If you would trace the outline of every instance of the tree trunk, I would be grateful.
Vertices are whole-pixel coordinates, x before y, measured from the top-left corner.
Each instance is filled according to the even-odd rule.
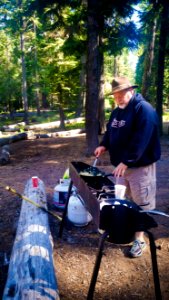
[[[86,134],[87,150],[86,154],[89,156],[93,154],[94,150],[98,145],[98,131],[99,127],[98,114],[98,102],[99,92],[100,70],[98,66],[99,56],[99,29],[97,9],[98,5],[98,0],[88,0],[88,34],[87,57],[87,83],[86,106],[85,114],[86,124]]]
[[[81,58],[81,64],[80,81],[80,90],[78,100],[76,111],[75,117],[80,117],[83,111],[85,95],[85,91],[86,77],[86,55],[83,55]]]
[[[21,53],[22,70],[22,96],[24,111],[24,120],[27,125],[29,123],[28,116],[28,104],[27,91],[27,87],[26,70],[25,60],[24,45],[24,34],[23,32],[25,28],[24,22],[22,22],[22,32],[20,34],[21,51],[22,55]]]
[[[60,124],[59,128],[62,130],[65,130],[65,118],[64,111],[61,105],[59,105],[59,110],[60,120]]]
[[[169,26],[169,9],[168,0],[164,0],[163,3],[163,7],[161,15],[161,24],[159,41],[158,60],[157,82],[157,100],[156,107],[157,113],[159,117],[160,125],[160,134],[164,133],[163,132],[163,122],[162,118],[163,114],[163,86],[164,80],[165,60],[165,55],[167,39],[168,32]]]
[[[102,45],[102,38],[100,35],[99,43],[100,49],[99,54],[100,76],[99,93],[99,104],[98,111],[99,129],[98,134],[102,134],[104,133],[106,128],[105,127],[105,107],[104,90],[104,61]],[[103,28],[104,21],[102,17],[102,20],[100,20],[100,28]]]
[[[153,60],[154,59],[154,55],[155,37],[156,33],[157,21],[155,17],[154,22],[152,28],[152,32],[150,41],[148,47],[145,57],[144,66],[144,71],[142,83],[142,94],[145,98],[146,100],[150,101],[149,92],[149,88],[152,82],[151,76]],[[151,32],[151,27],[150,30]]]
[[[99,125],[99,129],[98,133],[99,135],[104,134],[106,128],[105,123],[105,107],[104,90],[104,79],[102,79],[100,84],[99,101],[99,109],[98,113]],[[103,78],[103,76],[100,77]]]
[[[37,50],[36,42],[37,36],[37,32],[36,25],[35,23],[33,24],[34,28],[35,42],[34,58],[35,64],[35,97],[36,101],[37,113],[38,117],[40,114],[40,98],[39,83],[39,78],[38,65]]]
[[[119,74],[118,69],[118,57],[116,56],[114,56],[114,75],[113,73],[114,77],[117,77],[119,75],[118,72]]]
[[[42,92],[42,107],[45,109],[49,108],[49,104],[47,98],[47,96],[45,92]]]

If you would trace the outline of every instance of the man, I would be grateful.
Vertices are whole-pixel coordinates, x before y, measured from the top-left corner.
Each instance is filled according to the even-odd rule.
[[[114,174],[116,183],[123,184],[126,186],[126,196],[131,199],[143,209],[147,210],[155,208],[156,186],[156,166],[155,162],[160,159],[160,143],[158,133],[158,119],[155,111],[151,105],[143,98],[141,94],[135,94],[134,88],[139,87],[130,83],[126,77],[118,77],[113,80],[112,85],[112,91],[117,107],[112,112],[108,123],[107,128],[100,146],[96,148],[94,153],[98,157],[108,149],[111,162],[114,167],[113,174]],[[131,257],[137,257],[141,256],[146,244],[144,237],[144,232],[135,232],[135,239],[129,253]]]

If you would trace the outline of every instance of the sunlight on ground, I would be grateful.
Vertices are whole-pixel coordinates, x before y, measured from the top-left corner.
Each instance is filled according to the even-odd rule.
[[[54,165],[60,164],[60,160],[47,160],[43,162],[45,163],[43,164],[56,164]]]
[[[61,147],[68,146],[68,143],[63,143],[65,144],[61,143],[63,144],[56,144],[48,146],[49,148],[54,149],[60,149]]]

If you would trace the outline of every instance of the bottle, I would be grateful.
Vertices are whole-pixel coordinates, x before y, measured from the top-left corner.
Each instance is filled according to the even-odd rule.
[[[68,194],[68,190],[70,182],[70,180],[68,179],[60,179],[58,184],[54,187],[53,202],[56,207],[64,209],[66,202]]]
[[[86,209],[83,203],[83,199],[81,198],[79,194],[75,193],[77,192],[75,190],[72,195],[70,197],[68,205],[68,217],[69,221],[70,221],[76,226],[85,226],[92,220],[92,216],[90,214]]]
[[[67,168],[64,173],[63,175],[63,179],[70,179],[69,170],[69,168]]]
[[[59,181],[59,183],[54,187],[53,200],[54,205],[58,208],[63,209],[65,208],[66,203],[68,195],[68,191],[71,179],[65,179],[61,178]],[[74,186],[72,186],[72,190],[71,193],[76,190],[76,187]]]

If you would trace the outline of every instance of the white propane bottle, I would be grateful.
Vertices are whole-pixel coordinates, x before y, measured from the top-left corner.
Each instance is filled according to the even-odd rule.
[[[57,208],[64,209],[65,207],[66,202],[68,194],[68,191],[71,179],[62,179],[64,178],[60,179],[58,184],[54,187],[53,199],[53,203]],[[72,192],[76,190],[76,187],[74,186],[72,186]]]
[[[54,187],[53,202],[56,207],[61,208],[63,209],[65,206],[67,198],[69,185],[70,183],[70,179],[60,179],[58,184]]]
[[[68,206],[68,217],[69,221],[70,221],[76,226],[85,226],[90,222],[92,218],[90,214],[86,209],[82,203],[83,200],[81,198],[79,194],[78,196],[76,192],[72,192],[74,193],[70,196]]]

